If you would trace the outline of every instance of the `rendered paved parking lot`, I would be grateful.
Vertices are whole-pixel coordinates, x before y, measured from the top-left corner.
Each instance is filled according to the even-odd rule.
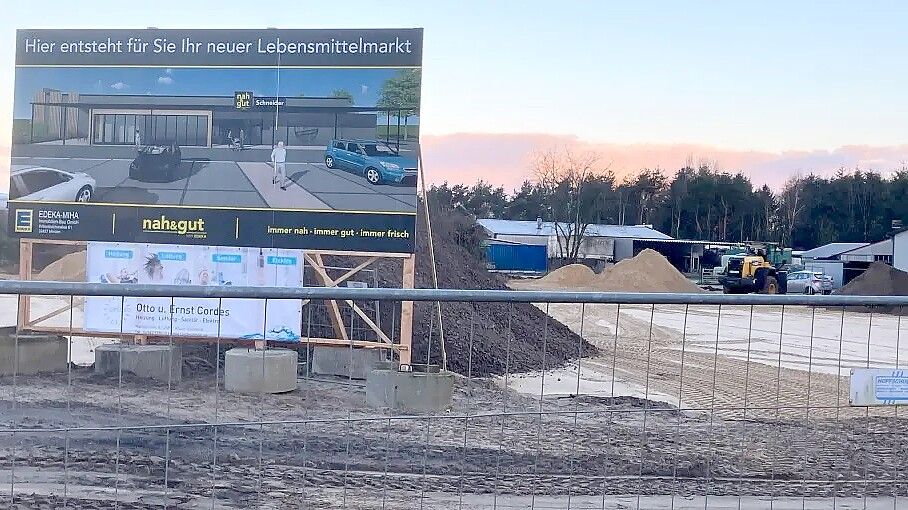
[[[416,188],[396,185],[371,185],[360,175],[338,169],[328,169],[322,162],[295,162],[286,164],[287,176],[292,182],[285,191],[273,183],[273,169],[269,163],[224,161],[201,158],[189,158],[185,157],[174,180],[166,182],[143,182],[130,179],[128,173],[131,159],[77,159],[26,157],[13,157],[12,171],[35,166],[42,166],[74,172],[84,172],[96,179],[97,187],[93,202],[240,207],[265,207],[294,209],[414,212],[416,207]]]

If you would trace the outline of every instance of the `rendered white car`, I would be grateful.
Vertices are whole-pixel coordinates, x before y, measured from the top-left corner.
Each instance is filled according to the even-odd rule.
[[[96,187],[96,180],[89,175],[81,172],[75,173],[47,167],[32,167],[12,171],[10,186],[10,199],[32,201],[85,202],[90,202],[94,195]]]

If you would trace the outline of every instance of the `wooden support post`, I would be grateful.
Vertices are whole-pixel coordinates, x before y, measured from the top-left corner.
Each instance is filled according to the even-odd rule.
[[[410,364],[412,360],[412,348],[414,305],[413,301],[401,301],[400,330],[400,341],[399,360],[401,364]],[[415,287],[415,254],[404,259],[403,264],[402,289],[411,289]]]
[[[339,286],[339,285],[367,267],[377,260],[378,260],[378,257],[370,257],[363,262],[348,271],[336,280],[334,280],[334,286]]]
[[[68,304],[44,315],[38,318],[33,320],[29,320],[26,325],[30,327],[31,326],[35,326],[60,314],[73,309],[75,305],[72,299]]]
[[[344,300],[352,309],[376,334],[381,340],[391,345],[391,340],[369,316],[358,306],[351,300]]]
[[[20,239],[19,268],[19,274],[20,280],[26,281],[31,280],[32,272],[33,247],[31,241],[26,239]],[[30,320],[30,313],[31,295],[19,294],[18,299],[17,330],[21,330],[26,328]]]
[[[328,300],[328,314],[336,335],[343,340],[349,340],[349,338],[340,309],[336,300]],[[320,254],[316,253],[311,256],[304,254],[315,270],[318,277],[322,282],[325,287],[336,287],[335,283],[327,274],[324,268],[324,263]]]

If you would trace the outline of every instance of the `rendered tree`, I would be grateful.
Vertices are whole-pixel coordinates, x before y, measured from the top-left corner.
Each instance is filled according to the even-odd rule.
[[[404,122],[404,139],[408,139],[408,117],[418,114],[421,82],[421,74],[419,69],[405,69],[399,71],[396,75],[386,80],[381,87],[377,107],[396,110],[396,112],[389,111],[387,115],[403,117]]]
[[[351,106],[355,103],[353,95],[349,91],[345,89],[336,89],[331,92],[331,97],[334,98],[342,99],[346,105]]]

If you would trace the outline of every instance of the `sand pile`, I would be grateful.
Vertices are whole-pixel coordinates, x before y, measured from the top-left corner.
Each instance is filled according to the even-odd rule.
[[[623,260],[597,274],[584,265],[574,264],[563,267],[538,280],[515,280],[509,283],[514,288],[526,290],[561,290],[615,292],[662,292],[693,293],[704,292],[698,286],[686,278],[661,254],[651,249],[645,249],[633,258]]]
[[[582,264],[570,264],[553,271],[536,281],[543,286],[552,286],[569,288],[572,287],[588,285],[596,275],[594,271],[587,266]]]
[[[846,295],[863,295],[898,296],[908,295],[908,273],[894,268],[882,262],[873,262],[864,273],[851,281],[836,293]]]
[[[610,292],[668,292],[691,293],[704,292],[698,286],[689,280],[673,266],[664,256],[652,249],[645,249],[634,257],[619,262],[596,276],[590,287],[595,290]]]
[[[86,260],[86,251],[82,250],[68,254],[50,264],[33,276],[33,280],[48,281],[83,282],[86,280],[85,274]]]

